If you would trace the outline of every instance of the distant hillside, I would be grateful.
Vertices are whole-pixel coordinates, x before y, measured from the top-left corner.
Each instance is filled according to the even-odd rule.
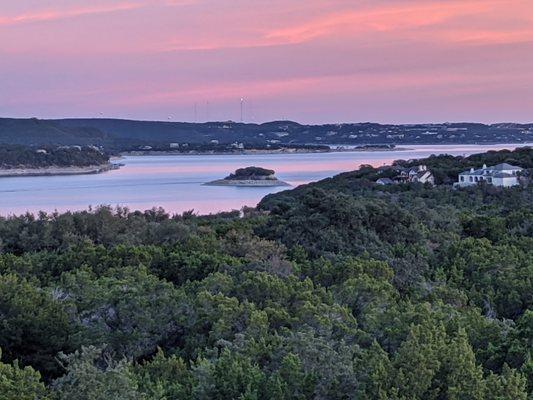
[[[275,121],[261,124],[226,122],[190,123],[120,120],[104,119],[67,119],[54,121],[62,126],[70,128],[95,128],[117,139],[158,143],[177,142],[204,143],[214,140],[224,143],[241,142],[252,144],[277,143],[287,144],[304,143],[333,144],[401,144],[468,143],[527,142],[533,140],[533,124],[499,124],[489,125],[474,123],[396,125],[385,125],[374,123],[361,123],[314,125],[303,125],[290,121]]]
[[[99,130],[92,127],[66,127],[53,121],[34,119],[8,119],[2,118],[0,121],[0,144],[45,145],[72,145],[95,144],[104,144],[110,141],[110,138]]]
[[[66,128],[95,128],[117,139],[151,143],[155,144],[172,142],[183,143],[205,143],[216,140],[222,143],[232,143],[237,141],[254,144],[264,143],[270,141],[277,143],[276,139],[284,139],[286,133],[292,134],[303,140],[278,140],[282,143],[299,142],[297,143],[315,142],[307,138],[304,131],[305,126],[292,122],[274,122],[262,124],[250,124],[230,122],[191,123],[179,122],[140,121],[109,119],[66,119],[53,121]]]
[[[208,143],[218,143],[222,144],[241,143],[248,147],[254,146],[310,144],[347,145],[378,144],[428,144],[479,143],[524,143],[533,141],[533,124],[516,124],[512,123],[488,125],[475,123],[456,123],[401,125],[385,125],[374,123],[361,123],[314,125],[303,125],[289,121],[278,121],[261,124],[226,122],[195,123],[121,120],[115,119],[73,119],[51,120],[25,119],[0,119],[0,143],[34,145],[52,144],[69,145],[75,144],[82,145],[90,144],[103,146],[108,150],[129,150],[148,145],[166,149],[175,143],[203,144]]]

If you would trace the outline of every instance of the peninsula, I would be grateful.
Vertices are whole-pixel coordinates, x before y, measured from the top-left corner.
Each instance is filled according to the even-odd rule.
[[[252,166],[238,169],[236,171],[225,178],[206,183],[206,185],[219,186],[229,186],[252,187],[264,187],[287,186],[291,186],[287,183],[279,180],[275,175],[275,171],[259,167]]]
[[[111,163],[108,155],[103,152],[98,148],[93,146],[66,146],[39,148],[34,148],[29,146],[5,145],[0,147],[0,177],[42,176],[61,175],[70,175],[91,174],[100,173],[119,168],[119,165]]]

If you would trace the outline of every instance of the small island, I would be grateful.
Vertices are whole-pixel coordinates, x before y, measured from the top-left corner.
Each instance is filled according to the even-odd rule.
[[[252,187],[266,187],[287,186],[291,186],[287,183],[279,180],[275,175],[275,171],[259,167],[252,166],[238,169],[236,171],[225,178],[206,183],[206,185],[219,186],[229,186]]]

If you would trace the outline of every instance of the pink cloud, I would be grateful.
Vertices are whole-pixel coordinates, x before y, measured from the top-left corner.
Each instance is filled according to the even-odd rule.
[[[35,22],[51,21],[83,16],[110,13],[122,11],[126,11],[136,9],[143,7],[143,4],[139,3],[121,3],[107,6],[77,8],[68,10],[53,10],[22,14],[11,16],[0,17],[0,26],[5,25],[16,25]]]
[[[478,29],[459,29],[452,31],[442,31],[436,34],[440,39],[458,44],[471,45],[483,45],[506,44],[516,43],[533,42],[533,28],[531,29],[522,29],[509,31]]]
[[[418,28],[438,24],[455,17],[476,14],[493,9],[496,5],[501,5],[502,1],[486,1],[449,1],[444,7],[441,3],[426,4],[412,3],[381,7],[372,9],[327,15],[294,27],[280,29],[269,32],[265,35],[265,39],[280,40],[290,43],[302,43],[319,37],[345,33],[384,32]]]
[[[506,31],[497,26],[490,29],[475,26],[479,19],[488,16],[506,15],[509,4],[506,0],[484,0],[466,1],[452,0],[443,5],[441,1],[424,3],[413,1],[356,10],[346,10],[342,12],[322,14],[308,21],[294,24],[291,20],[285,23],[288,27],[257,29],[245,32],[246,22],[242,25],[243,31],[230,35],[221,35],[213,34],[198,38],[184,37],[168,42],[157,48],[157,51],[215,51],[227,49],[245,49],[303,44],[330,37],[350,37],[377,34],[397,40],[402,36],[420,41],[430,41],[434,40],[454,42],[460,44],[501,43],[530,40],[532,29]],[[450,29],[449,23],[466,18],[470,20],[468,28]],[[515,0],[517,7],[525,12],[532,11],[531,5],[521,0]]]

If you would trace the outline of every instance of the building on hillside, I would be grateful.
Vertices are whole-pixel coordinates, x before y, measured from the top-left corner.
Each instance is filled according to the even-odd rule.
[[[434,177],[430,170],[428,169],[426,165],[419,165],[414,167],[402,169],[400,170],[400,174],[394,178],[394,181],[400,183],[428,183],[434,186]]]
[[[434,177],[430,170],[424,165],[419,165],[414,167],[409,168],[395,167],[383,167],[379,170],[382,172],[389,170],[395,171],[398,175],[392,178],[379,178],[376,182],[376,184],[381,185],[387,185],[405,183],[426,183],[434,185]]]
[[[472,168],[468,171],[463,172],[459,174],[458,181],[454,186],[463,187],[470,186],[478,184],[482,181],[495,186],[508,187],[519,185],[519,178],[522,168],[505,163],[496,165],[488,167],[484,165],[479,169]]]
[[[376,181],[376,184],[381,185],[391,185],[395,183],[392,179],[388,178],[381,178]]]

